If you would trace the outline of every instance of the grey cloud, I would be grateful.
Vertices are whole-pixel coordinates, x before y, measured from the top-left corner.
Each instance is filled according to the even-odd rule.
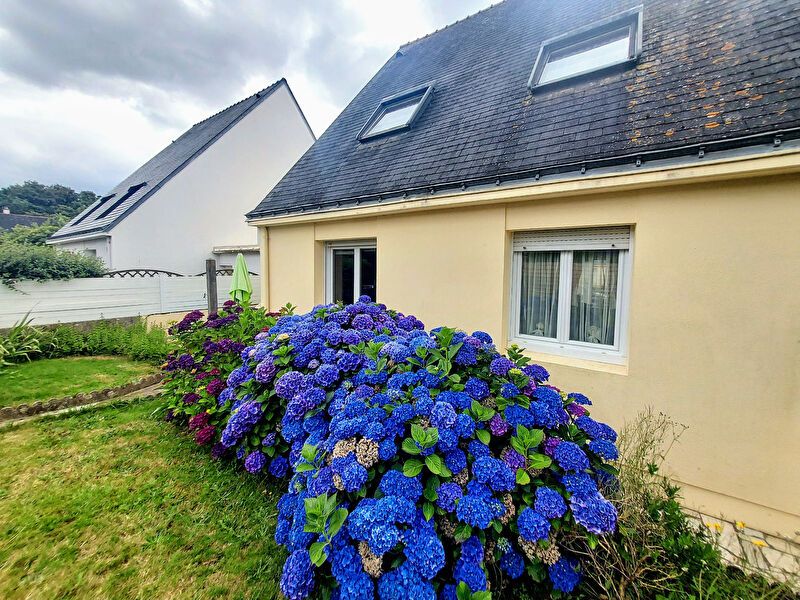
[[[121,99],[131,104],[155,126],[173,130],[188,126],[175,99],[184,99],[211,112],[237,100],[245,83],[266,86],[291,71],[302,73],[324,100],[342,109],[390,55],[394,47],[361,47],[355,40],[363,23],[355,5],[339,0],[7,0],[0,0],[0,72],[13,80],[47,90],[77,90],[85,94]],[[81,160],[98,168],[91,171],[70,174],[60,159],[53,155],[51,169],[20,154],[6,156],[0,177],[5,181],[28,178],[28,168],[44,179],[83,182],[105,188],[120,168],[111,156],[84,156]],[[430,3],[429,9],[438,28],[484,7],[488,0],[443,0]],[[37,156],[47,154],[48,131],[30,131],[30,144],[36,139]],[[390,29],[393,23],[370,23],[372,27]]]
[[[42,1],[8,0],[4,5],[0,25],[6,34],[0,38],[0,69],[29,82],[46,87],[78,87],[125,95],[126,85],[134,87],[127,92],[135,95],[137,83],[191,94],[213,102],[228,97],[226,90],[239,88],[256,65],[265,71],[279,72],[286,61],[291,43],[290,29],[281,2],[223,2],[212,5],[208,15],[199,15],[182,3],[147,0],[104,2],[46,0]]]

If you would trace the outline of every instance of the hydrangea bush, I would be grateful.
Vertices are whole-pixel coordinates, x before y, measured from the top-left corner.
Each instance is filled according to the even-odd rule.
[[[267,330],[274,325],[280,313],[267,313],[262,309],[248,306],[243,307],[229,300],[216,314],[210,314],[206,319],[200,310],[190,312],[179,322],[170,328],[169,332],[176,341],[178,350],[169,356],[163,367],[165,373],[163,397],[167,399],[165,407],[167,420],[187,425],[199,445],[213,445],[221,436],[222,428],[228,421],[233,403],[220,400],[221,394],[227,386],[226,382],[231,372],[242,363],[241,355],[247,344],[252,344],[257,333]]]
[[[241,353],[242,364],[231,371],[215,403],[232,408],[217,445],[218,453],[231,449],[249,471],[291,476],[281,502],[275,539],[289,551],[279,587],[292,600],[319,594],[330,598],[445,599],[487,598],[511,582],[524,580],[556,594],[573,592],[581,577],[579,560],[562,551],[564,541],[578,533],[591,537],[615,531],[617,512],[601,492],[615,482],[616,432],[589,416],[590,400],[580,393],[566,393],[548,383],[549,373],[512,348],[507,356],[500,355],[488,334],[441,328],[426,332],[421,321],[362,298],[355,305],[320,305],[306,315],[286,315]]]

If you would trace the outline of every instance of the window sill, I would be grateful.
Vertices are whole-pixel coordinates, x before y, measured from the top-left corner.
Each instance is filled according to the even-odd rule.
[[[570,347],[562,344],[544,342],[538,343],[518,338],[509,340],[509,345],[516,344],[524,350],[525,354],[537,362],[547,363],[626,376],[628,375],[628,361],[627,357],[617,353]]]

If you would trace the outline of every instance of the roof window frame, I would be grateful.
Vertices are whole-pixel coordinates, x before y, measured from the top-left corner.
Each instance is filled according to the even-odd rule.
[[[435,83],[430,82],[382,99],[358,134],[357,139],[362,142],[390,135],[410,129],[414,124],[431,99]],[[379,132],[371,133],[371,129],[375,126],[384,115],[389,107],[400,103],[420,95],[420,100],[413,112],[405,123]]]
[[[590,24],[543,41],[540,46],[539,51],[528,81],[528,87],[531,92],[544,88],[554,86],[592,74],[599,74],[628,65],[635,64],[642,52],[643,14],[643,8],[641,5]],[[628,28],[629,45],[627,58],[599,67],[592,68],[544,82],[539,82],[551,55],[555,52],[574,46],[591,39],[626,27]]]

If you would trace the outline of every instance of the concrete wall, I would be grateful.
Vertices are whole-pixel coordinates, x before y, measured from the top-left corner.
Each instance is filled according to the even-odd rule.
[[[391,307],[418,316],[430,327],[446,324],[469,330],[487,330],[501,346],[507,345],[511,242],[513,230],[631,224],[634,234],[628,357],[622,366],[539,354],[534,357],[551,371],[554,384],[585,393],[595,401],[593,414],[619,428],[648,405],[689,426],[680,444],[672,450],[668,467],[683,487],[686,503],[707,514],[723,514],[763,530],[793,536],[800,528],[800,479],[795,461],[800,452],[800,175],[796,174],[666,186],[610,193],[570,194],[476,207],[463,207],[270,227],[262,233],[262,261],[268,272],[262,295],[273,309],[290,300],[304,310],[323,300],[323,242],[340,239],[375,238],[377,242],[377,297]]]
[[[310,146],[314,139],[286,86],[281,86],[171,180],[164,187],[125,218],[112,231],[111,268],[116,270],[143,267],[158,268],[185,274],[195,274],[203,271],[206,258],[213,258],[213,246],[240,245],[255,245],[257,241],[256,231],[245,223],[244,214],[253,209],[266,194]]]
[[[206,276],[194,277],[168,277],[161,275],[156,277],[134,278],[84,278],[65,281],[48,281],[44,282],[22,281],[15,284],[14,289],[0,284],[0,328],[8,328],[19,322],[27,315],[32,319],[34,325],[80,322],[168,313],[182,314],[191,310],[208,308]],[[219,307],[230,298],[231,276],[217,276],[217,298]],[[254,303],[260,302],[260,277],[252,276],[254,289],[252,299]]]

